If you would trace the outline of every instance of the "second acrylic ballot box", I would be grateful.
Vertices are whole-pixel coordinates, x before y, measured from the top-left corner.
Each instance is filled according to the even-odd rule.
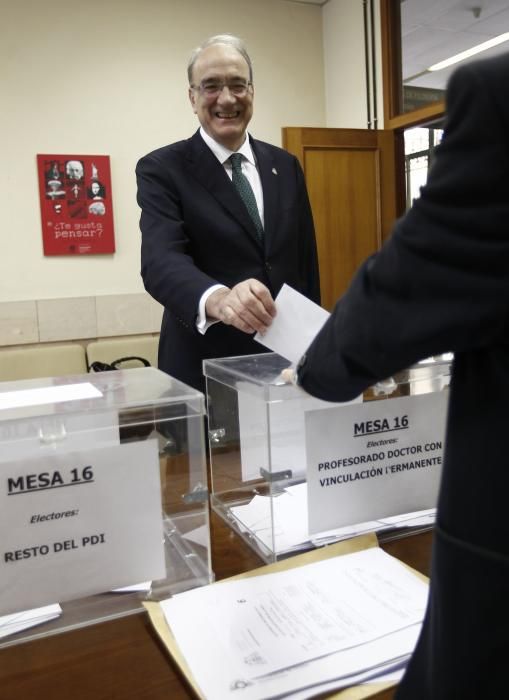
[[[138,612],[144,600],[157,600],[187,589],[206,584],[212,581],[204,427],[205,402],[202,394],[152,367],[42,379],[0,383],[0,646]]]
[[[298,387],[281,381],[281,373],[290,363],[274,352],[248,356],[206,360],[203,365],[207,385],[208,425],[211,465],[211,507],[268,563],[303,550],[368,531],[375,531],[388,538],[432,526],[441,471],[448,387],[450,376],[450,358],[444,357],[424,361],[371,388],[352,402],[341,404],[327,402],[311,397]]]

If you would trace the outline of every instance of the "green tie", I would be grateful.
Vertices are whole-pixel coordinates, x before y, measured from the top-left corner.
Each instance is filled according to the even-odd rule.
[[[240,153],[235,153],[230,156],[230,160],[232,165],[232,181],[242,199],[255,226],[259,240],[263,240],[263,227],[259,213],[254,193],[248,180],[242,172],[241,165],[243,157]]]

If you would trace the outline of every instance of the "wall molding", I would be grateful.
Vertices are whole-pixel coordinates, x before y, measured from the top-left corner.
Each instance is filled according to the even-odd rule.
[[[154,300],[146,293],[51,299],[0,303],[0,346],[14,346],[67,341],[76,341],[123,336],[158,333],[160,329],[163,307]]]

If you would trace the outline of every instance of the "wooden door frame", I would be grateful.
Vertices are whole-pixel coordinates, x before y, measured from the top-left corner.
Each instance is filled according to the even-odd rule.
[[[400,4],[399,0],[380,0],[381,40],[384,113],[384,129],[400,130],[423,124],[443,117],[445,110],[445,102],[441,101],[406,113],[402,112],[402,88],[401,27]]]
[[[402,216],[406,209],[406,190],[404,166],[404,129],[420,126],[443,117],[445,113],[445,104],[443,100],[406,113],[402,111],[403,98],[402,83],[402,50],[400,0],[380,0],[381,41],[383,94],[384,114],[384,129],[393,131],[396,153],[396,192],[398,216]]]

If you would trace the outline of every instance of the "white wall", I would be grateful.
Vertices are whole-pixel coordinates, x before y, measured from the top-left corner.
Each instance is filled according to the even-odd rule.
[[[325,126],[325,102],[321,8],[279,0],[89,0],[80,3],[67,0],[19,0],[3,4],[0,28],[0,83],[2,106],[0,113],[0,206],[1,216],[0,303],[117,294],[135,294],[142,291],[139,269],[140,240],[134,169],[137,158],[154,148],[190,135],[198,125],[187,101],[186,65],[191,49],[212,33],[232,32],[245,38],[254,62],[256,95],[252,132],[257,137],[280,145],[281,126]],[[110,154],[117,253],[112,256],[43,257],[35,157],[37,153]]]
[[[330,0],[323,7],[323,26],[324,62],[326,93],[326,126],[333,128],[368,128],[366,83],[363,0]],[[383,106],[379,4],[376,0],[374,6],[377,95],[378,128],[383,128]],[[371,118],[373,119],[374,96],[371,90]],[[372,74],[370,57],[370,73]]]

